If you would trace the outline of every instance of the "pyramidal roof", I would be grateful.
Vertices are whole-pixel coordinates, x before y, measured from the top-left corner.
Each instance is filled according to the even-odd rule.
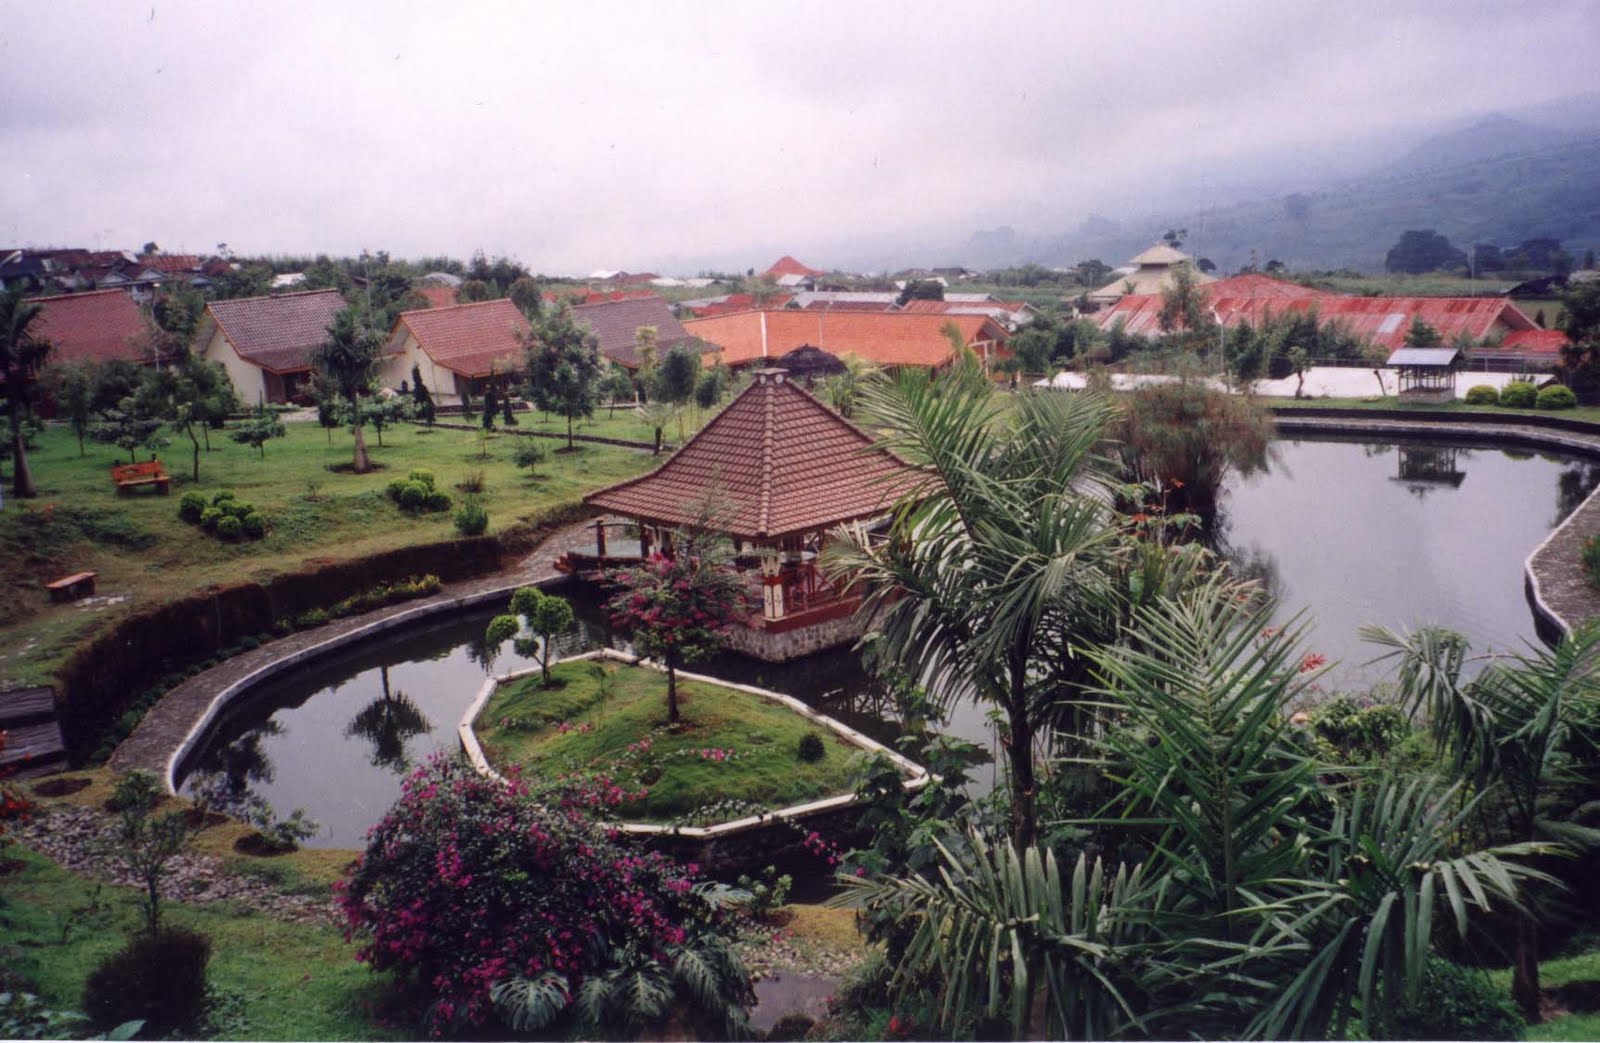
[[[901,496],[927,481],[926,474],[873,444],[873,439],[790,381],[782,369],[761,369],[748,387],[654,472],[587,495],[585,503],[658,525],[683,526],[701,523],[708,504],[717,530],[743,540],[764,541],[826,529],[834,525],[885,514]]]
[[[1164,243],[1154,245],[1132,258],[1130,263],[1138,265],[1170,265],[1185,262],[1192,260],[1190,256]]]

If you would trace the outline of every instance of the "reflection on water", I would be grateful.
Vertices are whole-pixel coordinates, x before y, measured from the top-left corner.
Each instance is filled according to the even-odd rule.
[[[1383,671],[1362,666],[1373,654],[1355,638],[1358,626],[1370,622],[1399,627],[1434,622],[1466,632],[1479,648],[1515,649],[1536,637],[1523,594],[1522,561],[1550,528],[1600,482],[1600,465],[1560,457],[1417,442],[1366,444],[1354,441],[1279,441],[1266,471],[1228,483],[1216,537],[1222,553],[1279,599],[1281,619],[1307,609],[1316,622],[1310,647],[1336,661],[1329,686],[1367,685]],[[221,721],[186,773],[218,772],[234,798],[265,798],[281,817],[300,806],[325,827],[312,845],[354,848],[397,797],[402,773],[437,750],[457,750],[456,725],[487,676],[537,665],[507,647],[498,655],[482,641],[485,624],[504,607],[497,605],[444,622],[425,624],[367,642],[336,659],[283,675]],[[844,649],[785,664],[769,664],[725,654],[692,670],[791,694],[882,742],[894,740],[892,700],[865,676],[856,655]],[[579,614],[579,629],[556,642],[561,655],[621,642],[609,630],[593,597],[567,589]],[[955,708],[947,730],[995,754],[987,707],[966,703]],[[974,771],[975,785],[992,786],[993,765]]]
[[[1600,466],[1566,457],[1426,442],[1405,442],[1380,446],[1320,439],[1280,441],[1270,472],[1234,481],[1224,502],[1221,551],[1248,575],[1266,577],[1279,602],[1281,619],[1306,609],[1316,624],[1309,638],[1313,649],[1337,661],[1324,687],[1363,687],[1385,676],[1382,666],[1366,666],[1374,651],[1357,639],[1357,628],[1366,622],[1406,628],[1432,622],[1465,632],[1479,650],[1517,650],[1538,639],[1523,594],[1523,561],[1534,546],[1600,482]],[[1556,516],[1552,519],[1550,491],[1555,488]]]

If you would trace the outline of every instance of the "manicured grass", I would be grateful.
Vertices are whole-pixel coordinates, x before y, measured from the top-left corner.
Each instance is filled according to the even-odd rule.
[[[729,801],[771,809],[849,792],[854,749],[830,731],[775,703],[733,689],[679,679],[681,723],[677,729],[666,727],[666,675],[650,668],[577,660],[551,668],[556,687],[546,690],[536,674],[501,686],[480,713],[477,733],[491,761],[502,769],[519,764],[530,779],[589,770],[610,775],[626,790],[647,789],[646,796],[630,800],[617,809],[621,818],[661,822],[682,819],[707,805]],[[823,738],[825,757],[809,764],[797,756],[797,744],[808,732]],[[648,739],[648,751],[628,747]],[[704,751],[727,751],[726,760]]]
[[[214,990],[226,999],[228,1009],[216,1039],[290,1040],[399,1039],[408,1035],[366,1014],[367,1009],[382,1006],[387,980],[354,960],[354,949],[333,927],[283,922],[229,902],[196,906],[167,901],[163,906],[164,921],[206,934],[214,945],[207,976]],[[97,963],[121,947],[142,921],[133,889],[94,884],[25,849],[12,849],[24,868],[0,880],[0,960],[55,1009],[81,1010],[84,982]]]
[[[652,444],[655,430],[640,420],[636,408],[617,408],[613,410],[601,406],[592,418],[574,423],[574,434],[619,439]],[[518,430],[530,430],[566,437],[566,421],[563,417],[533,411],[528,413],[517,413]],[[703,410],[691,404],[683,412],[683,430],[686,435],[694,434],[717,409]],[[680,441],[679,426],[675,420],[663,430],[663,442],[675,445]],[[450,417],[450,422],[458,422],[460,418]]]
[[[1600,951],[1592,951],[1575,956],[1543,960],[1540,964],[1540,987],[1549,990],[1576,983],[1600,983]],[[1526,1027],[1527,1040],[1600,1040],[1600,1012],[1580,1012]],[[1496,986],[1509,992],[1512,972],[1507,968],[1489,971],[1489,978]]]
[[[149,489],[119,497],[107,474],[111,465],[128,458],[113,447],[91,443],[82,457],[69,430],[52,424],[28,457],[42,495],[24,506],[7,497],[0,523],[0,676],[26,683],[42,683],[72,647],[133,608],[209,586],[304,569],[308,559],[345,559],[456,536],[452,511],[411,515],[401,511],[385,496],[386,483],[415,469],[432,470],[439,488],[461,502],[458,485],[481,473],[491,535],[560,504],[576,502],[587,491],[642,473],[660,461],[646,452],[586,443],[570,454],[557,443],[531,478],[511,461],[519,436],[495,433],[482,443],[474,432],[403,426],[385,431],[382,448],[368,431],[371,456],[381,468],[363,476],[329,470],[352,459],[352,439],[346,430],[329,434],[312,422],[289,423],[287,437],[267,443],[265,458],[213,431],[213,451],[202,454],[200,481],[192,481],[189,447],[176,441],[160,454],[173,479],[171,496],[159,496]],[[224,488],[257,507],[270,525],[265,539],[229,545],[176,518],[179,497],[190,490],[210,496]],[[108,606],[50,605],[42,584],[80,569],[98,571],[98,593],[127,599]]]

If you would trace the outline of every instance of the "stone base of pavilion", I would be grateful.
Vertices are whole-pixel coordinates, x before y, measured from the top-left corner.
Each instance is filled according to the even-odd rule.
[[[731,650],[768,662],[784,662],[853,643],[862,635],[867,626],[856,611],[860,604],[860,597],[839,598],[794,612],[778,620],[768,620],[759,615],[754,615],[725,631],[726,646]]]

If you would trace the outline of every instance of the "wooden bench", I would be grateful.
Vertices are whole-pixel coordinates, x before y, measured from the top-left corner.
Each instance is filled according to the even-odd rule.
[[[96,572],[86,571],[64,577],[46,584],[49,591],[52,602],[65,602],[74,601],[85,596],[92,596],[95,592]]]
[[[111,477],[117,488],[118,493],[122,494],[132,488],[145,485],[155,485],[161,495],[166,495],[169,491],[170,478],[164,472],[159,460],[153,458],[150,462],[112,466]]]

